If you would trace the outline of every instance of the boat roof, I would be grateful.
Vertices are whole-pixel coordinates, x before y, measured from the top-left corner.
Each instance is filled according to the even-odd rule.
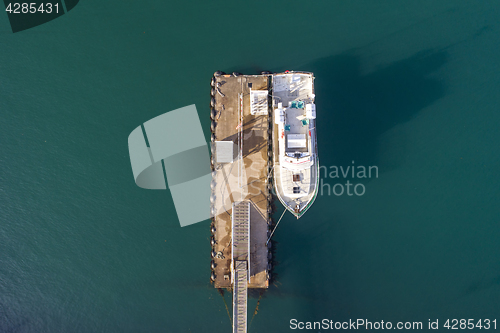
[[[285,152],[305,152],[308,150],[307,143],[307,137],[309,128],[308,124],[304,125],[303,121],[305,113],[305,109],[289,108],[285,108],[285,135],[286,139],[285,144]],[[297,140],[303,140],[304,144],[299,145]]]

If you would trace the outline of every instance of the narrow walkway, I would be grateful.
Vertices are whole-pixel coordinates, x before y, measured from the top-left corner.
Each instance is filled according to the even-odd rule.
[[[247,275],[248,277],[247,262],[245,261],[234,261],[235,268],[234,272],[235,274],[234,278],[235,278],[233,290],[233,333],[247,333]]]
[[[250,268],[249,257],[250,204],[247,200],[246,202],[237,202],[233,204],[232,215],[232,248],[233,286],[233,333],[247,333],[247,292],[249,276],[249,266]]]

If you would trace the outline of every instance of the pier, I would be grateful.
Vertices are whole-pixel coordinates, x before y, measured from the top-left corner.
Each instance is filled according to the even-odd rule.
[[[268,288],[270,276],[271,243],[267,243],[271,221],[271,202],[270,165],[272,161],[272,152],[269,139],[271,133],[269,100],[270,75],[242,75],[235,73],[228,75],[216,71],[211,83],[211,110],[212,154],[211,161],[213,173],[211,202],[213,219],[211,227],[212,237],[212,272],[211,279],[215,288],[225,288],[233,291],[233,332],[246,332],[247,324],[247,288]]]

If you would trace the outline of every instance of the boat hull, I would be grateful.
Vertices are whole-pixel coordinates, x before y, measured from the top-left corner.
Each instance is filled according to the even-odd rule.
[[[273,182],[276,195],[285,208],[298,218],[302,217],[312,205],[317,197],[319,185],[319,159],[317,151],[316,121],[315,111],[313,77],[312,73],[302,72],[288,72],[273,74],[273,106],[272,110],[273,128],[272,134],[273,152]]]

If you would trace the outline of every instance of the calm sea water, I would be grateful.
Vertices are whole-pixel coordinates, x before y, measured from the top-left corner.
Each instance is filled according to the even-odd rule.
[[[365,319],[373,321],[423,321],[452,318],[500,319],[499,142],[500,138],[499,27],[500,4],[495,1],[401,1],[271,2],[233,2],[97,1],[87,0],[55,21],[12,35],[6,15],[0,15],[0,332],[230,332],[231,324],[222,298],[209,282],[210,268],[209,221],[180,229],[169,192],[143,190],[134,185],[126,139],[135,126],[163,113],[195,102],[209,138],[209,79],[215,70],[255,73],[291,69],[313,71],[316,77],[320,163],[325,166],[378,166],[378,178],[349,180],[366,186],[364,196],[328,195],[327,186],[347,182],[343,179],[325,179],[324,191],[309,212],[298,222],[288,213],[275,233],[276,253],[275,282],[260,300],[258,313],[252,318],[258,297],[253,296],[249,302],[250,332],[288,332],[290,318],[302,321]]]

